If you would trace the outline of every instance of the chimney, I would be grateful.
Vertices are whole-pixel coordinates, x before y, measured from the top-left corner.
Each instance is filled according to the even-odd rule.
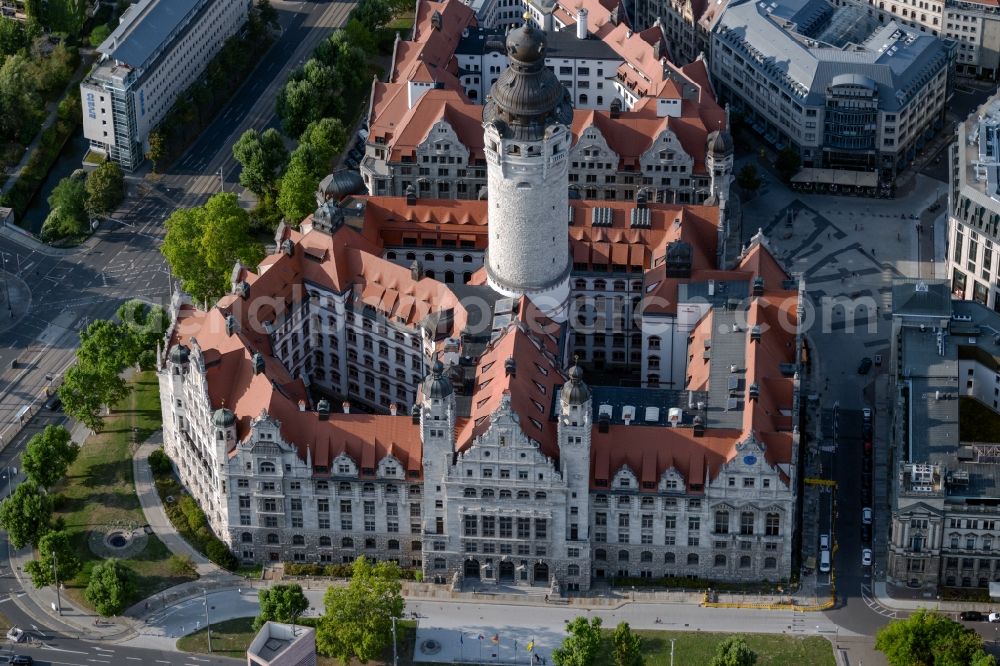
[[[577,39],[583,40],[588,38],[588,10],[584,8],[581,8],[578,13],[577,17],[576,32]]]
[[[235,317],[232,313],[226,316],[226,330],[227,336],[231,337],[236,330],[238,330],[238,325]]]
[[[750,336],[751,342],[760,343],[761,339],[762,330],[760,325],[754,325],[751,329]]]
[[[263,355],[258,352],[255,352],[252,357],[253,370],[255,375],[258,375],[263,373],[265,369],[265,361]]]
[[[414,260],[410,267],[411,273],[411,279],[415,281],[419,281],[423,277],[423,273],[422,264],[419,260]]]
[[[350,402],[345,400],[342,404],[343,413],[346,414],[350,414],[350,410],[351,406]]]
[[[298,407],[300,412],[305,412],[306,410],[306,402],[303,400],[299,400],[298,403]]]
[[[619,118],[622,110],[622,104],[621,100],[617,98],[611,101],[610,108],[610,118],[615,119]]]
[[[696,437],[703,437],[705,432],[704,419],[700,416],[696,416],[693,421],[693,435]]]
[[[393,416],[397,416],[398,407],[396,403],[391,403],[389,406],[390,415]]]
[[[330,405],[329,401],[322,397],[317,404],[317,411],[319,420],[324,421],[328,420],[330,411]]]
[[[414,187],[411,182],[411,184],[407,185],[405,192],[406,202],[407,206],[415,206],[417,201],[416,192]]]
[[[415,403],[411,410],[411,418],[413,424],[419,424],[421,415],[420,406]]]
[[[756,401],[759,396],[759,386],[756,382],[749,385],[748,393],[750,401]]]
[[[505,376],[516,377],[516,362],[513,357],[509,357],[505,362],[504,366],[505,370]]]
[[[286,239],[282,244],[281,247],[284,252],[288,256],[292,256],[294,252],[294,243],[290,239]]]
[[[250,285],[245,281],[240,281],[235,287],[235,291],[242,299],[246,299],[249,297],[250,289]]]
[[[440,31],[442,28],[442,16],[440,11],[435,10],[432,15],[431,20],[432,29]]]
[[[761,276],[757,276],[759,277],[754,278],[753,284],[752,291],[753,296],[762,296],[764,292],[764,278]]]
[[[647,195],[645,189],[639,191],[636,198],[636,209],[642,210],[647,208]]]

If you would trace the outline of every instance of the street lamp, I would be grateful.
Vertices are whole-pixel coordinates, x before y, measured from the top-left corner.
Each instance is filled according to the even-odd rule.
[[[220,191],[223,192],[225,191],[224,167],[220,166],[218,173],[220,180]]]
[[[209,615],[209,606],[207,596],[207,589],[203,588],[203,596],[205,608],[206,625],[207,635],[207,644],[209,653],[212,653],[212,646],[211,629]]]
[[[55,551],[53,549],[52,556],[52,569],[57,600],[56,605],[56,611],[61,617],[61,601],[59,589],[59,584],[57,572],[57,556]]]

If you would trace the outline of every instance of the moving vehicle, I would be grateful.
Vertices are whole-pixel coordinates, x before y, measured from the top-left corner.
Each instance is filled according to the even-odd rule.
[[[822,550],[820,554],[820,558],[819,571],[823,573],[827,573],[831,570],[831,565],[830,550]]]
[[[979,611],[972,610],[970,611],[964,611],[960,613],[960,619],[964,621],[982,621],[986,619],[986,617],[983,613]]]
[[[12,664],[20,666],[32,666],[33,662],[33,657],[26,655],[13,655],[8,659],[8,664]]]
[[[869,372],[873,364],[872,359],[867,357],[862,358],[857,370],[858,374],[865,375]]]
[[[862,566],[866,567],[871,566],[872,562],[872,552],[870,548],[866,548],[862,550]]]
[[[872,522],[872,509],[869,507],[864,507],[862,511],[862,523],[869,526]]]

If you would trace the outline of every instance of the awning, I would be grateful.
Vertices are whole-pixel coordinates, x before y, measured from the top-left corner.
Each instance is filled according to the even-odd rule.
[[[819,184],[876,188],[879,181],[876,172],[810,168],[803,168],[790,180],[794,184]]]

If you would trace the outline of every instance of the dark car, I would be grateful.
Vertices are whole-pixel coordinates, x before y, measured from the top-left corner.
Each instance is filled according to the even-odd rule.
[[[12,664],[20,666],[33,666],[33,657],[26,655],[13,655],[8,659],[8,664]]]
[[[863,440],[869,443],[872,439],[873,432],[872,423],[868,422],[863,423],[862,432]]]
[[[61,408],[62,404],[61,399],[58,393],[51,395],[47,400],[45,404],[46,409],[53,411],[57,411]]]
[[[985,616],[982,612],[972,610],[970,611],[964,611],[960,613],[960,619],[964,621],[983,621],[986,619]]]
[[[868,357],[864,357],[861,361],[859,365],[857,370],[858,374],[864,375],[868,373],[872,367],[873,363],[872,359]]]

